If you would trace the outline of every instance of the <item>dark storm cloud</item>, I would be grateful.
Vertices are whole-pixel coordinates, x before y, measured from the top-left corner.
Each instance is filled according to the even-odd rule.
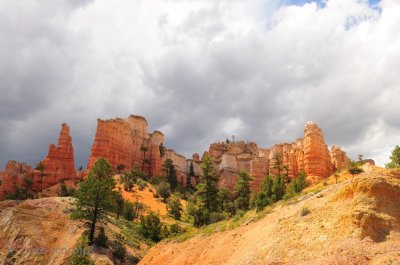
[[[324,9],[315,4],[300,6],[280,6],[277,0],[230,1],[225,0],[175,1],[62,1],[12,1],[0,0],[0,161],[1,168],[9,158],[35,163],[45,156],[49,143],[56,143],[61,123],[66,122],[70,125],[75,151],[77,167],[86,165],[98,118],[127,117],[130,113],[146,116],[151,128],[165,132],[168,146],[188,156],[195,152],[201,153],[208,148],[210,142],[223,140],[234,134],[237,139],[254,140],[265,148],[279,142],[290,142],[303,135],[303,125],[309,120],[317,122],[324,131],[327,143],[341,145],[354,157],[359,153],[375,158],[381,163],[385,160],[391,147],[400,141],[398,120],[400,92],[397,70],[400,66],[400,37],[396,29],[400,19],[399,4],[382,0],[380,13],[361,1],[330,0]],[[356,23],[350,28],[345,28],[345,23],[350,16]]]

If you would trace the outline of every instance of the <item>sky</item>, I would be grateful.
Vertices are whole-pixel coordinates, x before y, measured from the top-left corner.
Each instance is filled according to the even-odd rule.
[[[236,140],[255,141],[261,147],[271,147],[274,143],[291,142],[302,136],[306,121],[314,121],[322,128],[328,145],[339,145],[355,160],[360,153],[382,165],[386,163],[393,147],[400,143],[400,29],[400,2],[396,0],[369,1],[351,0],[306,1],[302,0],[117,0],[0,0],[0,168],[9,160],[23,161],[34,164],[46,156],[49,143],[56,143],[62,123],[70,124],[77,166],[86,166],[98,119],[141,115],[147,118],[150,129],[165,132],[167,146],[188,157],[193,153],[206,151],[210,143],[235,135]]]

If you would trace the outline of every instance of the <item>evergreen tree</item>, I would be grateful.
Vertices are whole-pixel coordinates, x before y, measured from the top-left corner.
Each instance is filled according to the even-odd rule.
[[[244,210],[248,210],[249,208],[250,196],[251,192],[250,187],[250,183],[251,179],[247,171],[242,170],[239,175],[237,182],[235,186],[235,194],[236,198],[235,202],[237,206],[238,209]]]
[[[230,192],[227,188],[220,188],[218,192],[218,202],[219,204],[218,211],[222,212],[230,210],[229,209],[229,205],[232,201],[232,196]]]
[[[85,220],[90,229],[89,234],[89,240],[90,244],[93,243],[94,235],[97,222],[104,222],[106,219],[105,210],[112,199],[113,191],[115,184],[112,174],[112,168],[104,158],[100,158],[94,165],[86,180],[81,183],[80,187],[76,192],[76,197],[75,208],[71,216],[74,219],[81,219]]]
[[[263,191],[261,191],[257,193],[256,202],[255,201],[257,213],[258,212],[262,210],[267,206],[271,204],[272,204],[272,202],[271,198],[267,196],[267,194]]]
[[[281,177],[282,165],[282,161],[281,157],[277,152],[273,157],[273,168],[277,170],[278,171],[278,175],[280,175]]]
[[[189,172],[187,176],[186,187],[188,191],[191,191],[192,190],[192,186],[191,182],[192,178],[195,178],[195,174],[194,169],[193,162],[190,163]]]
[[[164,173],[167,181],[170,185],[171,190],[174,191],[175,191],[178,185],[177,175],[175,167],[172,160],[170,159],[166,159],[162,166],[162,170]]]
[[[396,146],[392,152],[390,158],[391,161],[384,166],[389,169],[390,168],[399,168],[400,166],[400,146]]]
[[[273,181],[272,190],[272,198],[274,201],[278,201],[282,199],[285,192],[285,184],[283,180],[280,175],[276,175]]]
[[[197,193],[201,201],[206,209],[210,212],[217,210],[218,206],[218,186],[217,188],[218,182],[218,177],[213,173],[214,169],[212,159],[208,156],[204,156],[203,162],[200,166],[202,171],[201,177],[202,181],[197,187]]]
[[[116,210],[117,218],[118,219],[123,212],[124,206],[124,202],[125,202],[122,195],[120,191],[118,192],[114,192],[115,210]]]
[[[179,197],[178,197],[174,195],[169,198],[167,206],[168,212],[169,214],[177,220],[178,220],[181,218],[182,206]]]
[[[261,191],[263,191],[265,193],[268,198],[271,198],[273,194],[272,191],[273,184],[273,180],[270,175],[266,175],[263,179],[262,183],[261,184]]]

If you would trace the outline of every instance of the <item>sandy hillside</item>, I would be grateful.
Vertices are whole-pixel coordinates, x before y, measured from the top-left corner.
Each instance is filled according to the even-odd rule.
[[[342,181],[337,184],[328,184],[322,191],[316,190],[300,197],[297,201],[287,205],[282,204],[277,206],[261,220],[252,222],[230,231],[222,232],[207,236],[198,236],[183,242],[165,242],[154,246],[139,264],[180,264],[218,264],[281,265],[288,264],[327,265],[400,264],[400,172],[369,168],[366,172],[354,178],[347,176],[341,176]],[[303,208],[307,208],[310,213],[304,216],[300,214]]]

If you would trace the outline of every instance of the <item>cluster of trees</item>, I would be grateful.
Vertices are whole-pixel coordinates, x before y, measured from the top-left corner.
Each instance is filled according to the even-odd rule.
[[[306,187],[306,175],[302,173],[290,183],[288,168],[283,165],[280,156],[276,155],[274,163],[277,173],[274,177],[267,175],[263,180],[260,191],[256,193],[251,192],[250,184],[252,180],[247,171],[240,171],[233,193],[225,188],[218,189],[218,176],[215,174],[212,161],[210,157],[206,156],[201,165],[202,174],[200,183],[194,188],[196,190],[190,198],[187,208],[187,212],[193,219],[194,226],[198,227],[222,220],[244,212],[254,207],[261,211],[266,206],[274,202],[294,196]]]

